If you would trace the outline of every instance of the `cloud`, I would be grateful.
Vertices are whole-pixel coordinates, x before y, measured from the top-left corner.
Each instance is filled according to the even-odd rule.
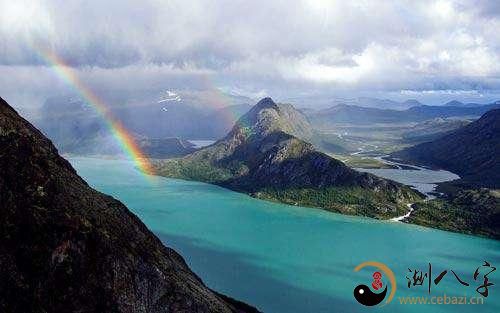
[[[63,1],[58,0],[18,1],[0,0],[0,73],[16,79],[1,79],[0,93],[30,86],[35,92],[47,88],[60,88],[48,71],[46,62],[37,47],[53,50],[70,65],[90,84],[119,88],[120,83],[128,88],[161,85],[160,80],[191,86],[207,78],[224,88],[249,93],[265,90],[269,94],[318,90],[361,92],[377,91],[398,92],[402,90],[500,90],[500,38],[497,33],[500,28],[500,6],[497,1],[354,1],[312,0],[264,1],[222,0],[218,1],[150,0],[109,1],[87,0]],[[127,73],[135,83],[128,83],[123,78]],[[37,83],[35,76],[42,78]]]

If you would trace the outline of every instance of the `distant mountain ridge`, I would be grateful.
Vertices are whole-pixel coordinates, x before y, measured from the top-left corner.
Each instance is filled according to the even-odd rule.
[[[102,117],[95,116],[95,118],[88,123],[87,119],[73,121],[73,125],[66,127],[60,123],[51,124],[46,126],[44,132],[49,137],[63,154],[87,156],[104,155],[115,156],[122,155],[125,153],[117,141],[114,135],[109,129]],[[177,137],[156,139],[147,137],[136,133],[131,134],[144,155],[153,158],[164,158],[177,157],[185,155],[195,151],[194,145],[187,141]]]
[[[418,143],[431,141],[450,133],[459,128],[468,125],[471,121],[467,119],[451,118],[434,118],[436,119],[426,120],[416,124],[403,133],[402,138],[407,142],[418,142]]]
[[[445,136],[430,142],[420,144],[392,154],[391,157],[402,159],[421,164],[439,167],[454,172],[461,176],[461,181],[472,186],[500,188],[500,109],[495,109],[485,113],[481,118]]]
[[[414,106],[419,106],[423,104],[417,100],[413,99],[409,99],[402,102],[386,99],[382,99],[366,97],[357,97],[359,98],[345,99],[336,99],[332,101],[332,107],[338,105],[350,105],[368,108],[385,109],[399,110],[403,110],[408,109]]]
[[[444,104],[444,106],[448,106],[463,107],[477,107],[482,106],[485,104],[473,103],[466,103],[455,100],[453,100]],[[492,103],[493,104],[500,104],[500,100]]]
[[[222,139],[212,145],[179,159],[161,161],[156,164],[156,168],[161,175],[204,181],[221,185],[231,189],[248,193],[260,198],[277,200],[289,203],[320,207],[338,212],[376,217],[390,217],[405,211],[406,202],[420,197],[407,187],[395,182],[383,179],[370,174],[357,172],[346,166],[341,162],[315,150],[311,144],[303,140],[311,137],[312,129],[305,116],[290,105],[277,103],[268,97],[258,102],[248,113],[241,117],[230,132]]]
[[[251,100],[240,96],[216,95],[212,92],[202,92],[192,93],[167,91],[166,95],[135,95],[113,94],[106,96],[106,102],[111,113],[130,131],[152,139],[169,138],[176,137],[190,139],[214,139],[219,138],[227,133],[238,118],[249,110]],[[97,133],[105,131],[107,126],[103,120],[86,100],[72,96],[50,97],[42,106],[34,119],[34,124],[47,134],[63,150],[76,139],[96,137]]]
[[[49,140],[0,98],[0,225],[0,308],[6,312],[127,312],[150,313],[177,312],[196,313],[202,312],[229,313],[258,312],[254,308],[210,290],[190,269],[179,254],[163,245],[158,238],[149,231],[144,224],[119,201],[93,189],[78,175],[69,162],[62,158]]]
[[[286,97],[279,101],[289,103],[290,103],[301,109],[313,109],[319,110],[324,109],[341,104],[352,105],[369,108],[404,110],[413,106],[422,105],[418,100],[412,99],[408,99],[404,101],[397,101],[388,99],[384,99],[372,97],[333,97],[330,95],[302,95],[304,96]]]
[[[181,143],[182,139],[210,139],[219,138],[227,133],[237,119],[251,108],[250,104],[236,102],[236,104],[220,108],[211,104],[207,108],[203,106],[202,100],[186,94],[177,94],[169,90],[157,100],[144,98],[144,102],[152,101],[148,104],[137,104],[113,105],[109,108],[117,119],[138,139],[138,143],[148,156],[155,158],[164,158],[181,156],[193,152],[185,141]],[[77,97],[63,96],[49,98],[40,110],[34,122],[55,144],[62,153],[82,155],[114,155],[123,153],[109,130],[105,120],[84,100]],[[237,97],[237,101],[249,100],[242,97]]]
[[[387,109],[369,108],[351,105],[340,104],[331,108],[313,112],[309,112],[308,116],[311,122],[321,128],[324,128],[339,123],[365,124],[384,123],[419,122],[430,119],[439,118],[474,116],[479,116],[492,109],[500,108],[500,102],[495,102],[485,105],[472,107],[452,106],[430,106],[426,105],[414,106],[408,109],[400,111],[391,109]]]

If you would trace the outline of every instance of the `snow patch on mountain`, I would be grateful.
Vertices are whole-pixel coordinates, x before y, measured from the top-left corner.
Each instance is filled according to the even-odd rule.
[[[158,100],[158,103],[167,102],[173,101],[180,102],[182,99],[179,94],[175,93],[175,92],[170,90],[166,90],[160,97],[160,100]]]

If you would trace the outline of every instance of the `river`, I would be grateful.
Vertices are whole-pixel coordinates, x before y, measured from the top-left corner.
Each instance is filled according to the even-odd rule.
[[[381,157],[375,157],[375,159],[390,165],[396,166],[397,168],[384,169],[386,168],[378,169],[370,169],[356,168],[356,170],[371,173],[381,177],[389,179],[411,186],[427,196],[428,200],[434,198],[434,193],[438,183],[459,179],[459,176],[451,172],[443,170],[435,170],[417,166],[385,160]]]

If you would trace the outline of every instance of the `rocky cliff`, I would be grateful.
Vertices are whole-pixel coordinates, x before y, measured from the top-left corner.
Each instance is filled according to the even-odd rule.
[[[215,312],[257,312],[251,307],[220,295],[206,287],[203,283],[188,267],[180,255],[164,245],[148,230],[144,224],[121,203],[115,199],[92,189],[77,174],[70,164],[60,156],[50,141],[28,122],[20,117],[7,103],[0,99],[0,311],[5,312]]]

